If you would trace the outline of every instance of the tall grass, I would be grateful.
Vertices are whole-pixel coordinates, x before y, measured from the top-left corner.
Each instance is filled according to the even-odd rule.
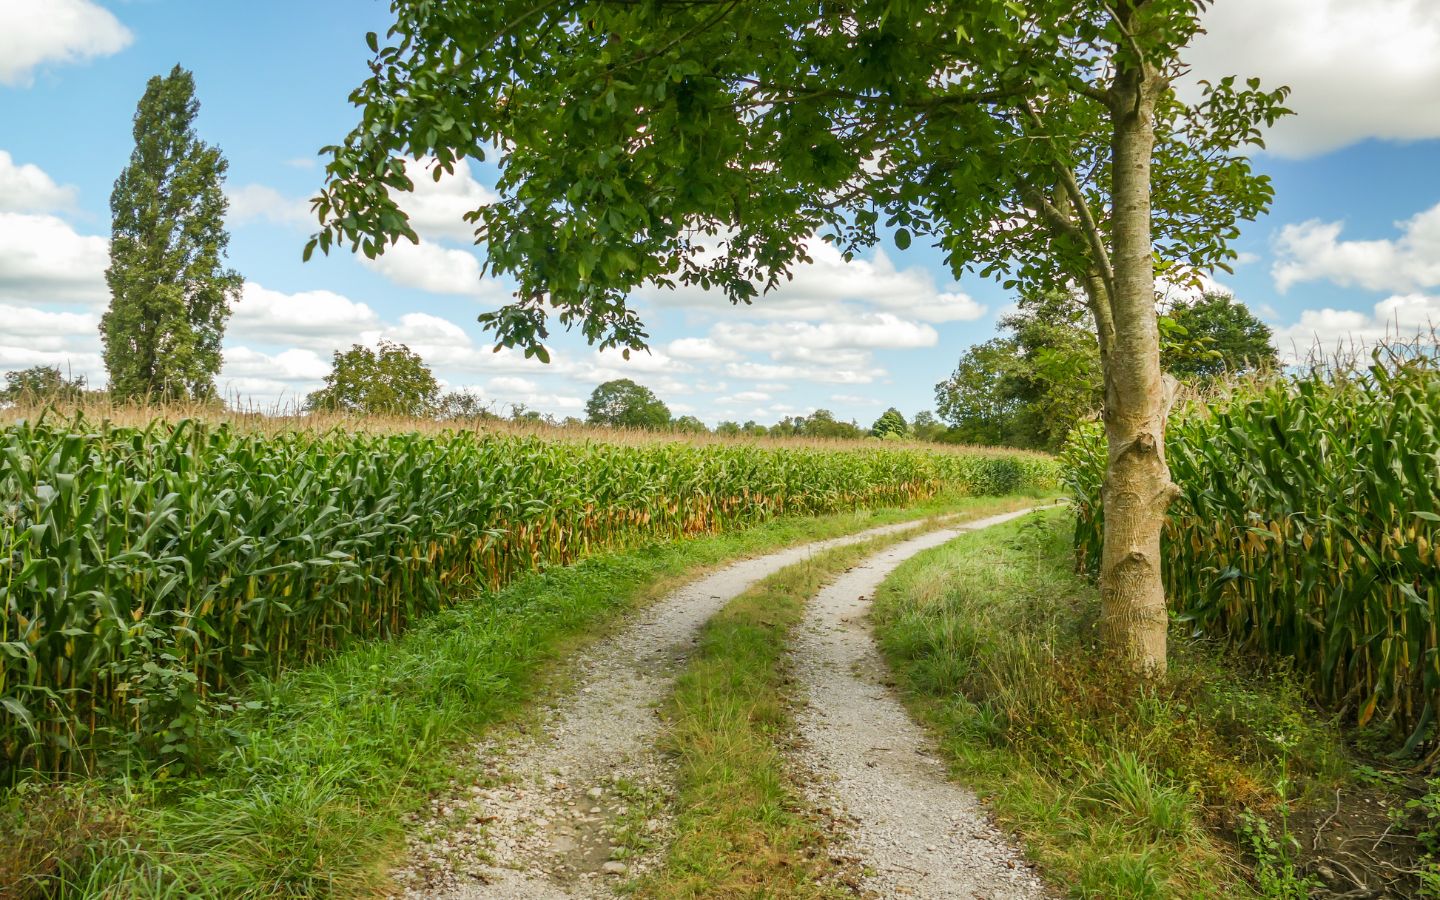
[[[110,757],[181,766],[196,758],[200,721],[210,710],[230,706],[235,685],[249,673],[311,663],[356,637],[387,637],[478,587],[499,588],[520,574],[642,541],[719,531],[782,516],[914,503],[942,493],[1008,493],[1050,478],[1048,462],[1037,458],[923,453],[917,450],[768,448],[721,444],[556,442],[509,435],[250,431],[192,420],[135,427],[40,418],[0,429],[0,778],[28,768],[51,772],[90,768]]]
[[[1290,659],[1309,676],[1318,696],[1351,716],[1355,725],[1387,728],[1411,750],[1434,743],[1436,706],[1440,703],[1440,546],[1440,369],[1433,354],[1407,349],[1377,351],[1370,365],[1315,368],[1306,374],[1239,389],[1231,397],[1189,407],[1172,420],[1167,441],[1168,462],[1182,493],[1165,526],[1167,593],[1180,623],[1261,653]],[[1075,544],[1081,564],[1093,569],[1099,558],[1103,514],[1099,493],[1106,453],[1099,427],[1081,429],[1061,458],[1079,517]]]

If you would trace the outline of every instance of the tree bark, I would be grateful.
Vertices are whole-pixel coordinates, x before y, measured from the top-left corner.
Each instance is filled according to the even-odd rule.
[[[1113,283],[1109,303],[1113,333],[1103,363],[1105,382],[1104,422],[1108,441],[1107,473],[1102,490],[1104,529],[1100,578],[1102,639],[1140,671],[1154,675],[1165,671],[1168,618],[1162,578],[1160,539],[1167,509],[1179,490],[1171,482],[1164,452],[1164,434],[1171,396],[1160,367],[1152,253],[1150,175],[1154,138],[1153,107],[1161,86],[1161,76],[1141,60],[1119,64],[1112,85],[1112,249]]]

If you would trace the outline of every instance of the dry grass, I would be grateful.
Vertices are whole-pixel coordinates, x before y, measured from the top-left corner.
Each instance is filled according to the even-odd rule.
[[[949,454],[1049,458],[1049,454],[1009,448],[974,445],[933,443],[908,440],[879,442],[872,438],[858,439],[702,434],[582,425],[560,425],[545,422],[496,418],[447,420],[376,415],[360,416],[326,412],[306,412],[293,406],[269,408],[231,408],[220,404],[190,403],[149,404],[112,402],[102,395],[75,402],[53,403],[23,401],[0,409],[0,425],[41,416],[69,419],[81,415],[89,422],[141,428],[157,420],[172,422],[188,419],[227,424],[234,429],[271,435],[294,432],[322,433],[335,430],[371,434],[470,432],[486,435],[531,436],[548,440],[616,444],[683,443],[701,445],[745,445],[780,448],[809,447],[828,449],[883,447],[894,449],[910,449]]]

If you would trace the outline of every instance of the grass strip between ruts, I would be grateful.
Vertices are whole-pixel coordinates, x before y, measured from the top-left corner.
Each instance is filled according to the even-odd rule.
[[[638,882],[637,896],[651,900],[746,897],[820,898],[845,895],[825,852],[826,834],[798,800],[799,792],[787,772],[785,748],[792,730],[790,680],[784,661],[792,629],[803,620],[806,602],[838,575],[886,547],[937,527],[933,520],[908,530],[820,553],[769,576],[732,601],[704,627],[697,652],[681,676],[665,712],[670,725],[666,745],[679,759],[676,836],[661,868]],[[1004,498],[969,501],[959,508],[968,519],[1005,511],[1035,500]]]
[[[219,724],[204,773],[180,778],[77,779],[58,785],[29,785],[24,794],[1,798],[14,871],[0,882],[0,896],[122,897],[356,896],[385,887],[387,869],[403,848],[404,818],[452,778],[469,776],[455,751],[498,723],[524,715],[531,700],[563,686],[553,675],[575,647],[599,635],[625,611],[646,604],[710,568],[736,558],[952,510],[955,500],[927,507],[782,520],[744,531],[640,548],[528,576],[503,589],[437,614],[394,641],[361,643],[318,665],[252,684],[244,698],[259,705]]]

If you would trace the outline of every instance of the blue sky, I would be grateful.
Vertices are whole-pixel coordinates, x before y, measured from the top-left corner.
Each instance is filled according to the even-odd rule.
[[[103,383],[96,325],[107,301],[103,280],[110,188],[131,151],[130,121],[147,79],[179,63],[194,71],[202,108],[197,130],[230,159],[231,262],[249,281],[229,327],[222,388],[262,405],[297,400],[320,383],[333,350],[385,338],[403,341],[426,357],[447,386],[475,390],[502,408],[517,402],[558,416],[576,414],[597,382],[626,375],[653,387],[678,415],[766,422],[823,407],[866,424],[892,404],[908,415],[933,406],[933,389],[969,345],[988,339],[1014,297],[977,277],[954,283],[931,248],[893,249],[847,264],[823,248],[794,283],[740,311],[696,292],[640,297],[655,352],[627,362],[560,335],[550,367],[491,350],[474,316],[505,301],[505,285],[482,280],[460,213],[490,198],[493,168],[479,164],[406,203],[425,240],[370,265],[344,254],[302,265],[299,252],[310,229],[306,201],[322,184],[316,151],[343,136],[355,119],[345,97],[365,74],[364,34],[388,26],[388,4],[374,0],[253,0],[244,4],[171,0],[0,0],[0,286],[0,371],[51,363]],[[1196,78],[1238,73],[1292,86],[1298,116],[1278,126],[1256,164],[1276,180],[1272,213],[1247,227],[1237,244],[1245,263],[1216,278],[1274,326],[1281,351],[1418,330],[1440,317],[1440,4],[1430,0],[1218,0],[1190,57]]]

